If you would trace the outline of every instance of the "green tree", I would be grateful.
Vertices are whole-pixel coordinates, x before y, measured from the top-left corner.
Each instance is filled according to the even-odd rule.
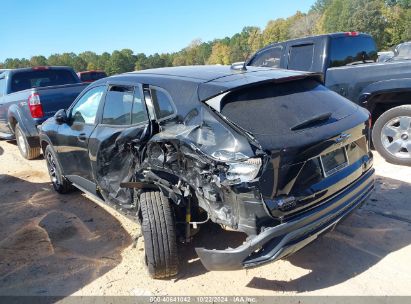
[[[226,65],[230,63],[230,50],[229,46],[219,42],[218,42],[212,46],[212,52],[208,60],[208,64],[222,64]]]
[[[135,70],[143,70],[149,68],[148,65],[147,61],[147,57],[144,53],[140,53],[135,56],[136,59],[135,64]]]
[[[32,56],[30,59],[30,65],[31,67],[40,66],[45,66],[49,63],[47,63],[47,58],[43,56]]]
[[[267,45],[273,43],[286,40],[289,39],[289,28],[288,30],[289,25],[285,19],[280,18],[280,19],[273,20],[269,21],[262,34],[263,45]]]
[[[98,58],[98,63],[97,67],[99,70],[103,70],[106,71],[107,74],[109,69],[109,64],[111,56],[108,52],[103,52]]]
[[[331,4],[332,0],[317,0],[312,6],[310,12],[314,12],[316,13],[323,14],[324,12],[328,7]]]
[[[385,48],[390,42],[390,38],[387,32],[388,23],[382,11],[383,9],[383,2],[378,1],[374,1],[360,0],[356,7],[356,10],[352,16],[353,22],[353,29],[362,32],[367,32],[373,36],[379,48]]]
[[[95,70],[99,69],[99,56],[95,53],[90,51],[86,51],[79,54],[78,57],[84,62],[86,67],[84,68],[87,70]]]
[[[120,51],[113,51],[109,60],[108,61],[106,68],[106,72],[110,75],[116,74],[133,71],[134,70],[135,62],[136,60],[132,50],[128,49],[124,49]]]
[[[289,36],[291,39],[296,38],[314,35],[318,32],[317,24],[319,19],[320,19],[321,15],[320,13],[313,11],[311,13],[298,15],[294,20],[290,21],[289,32]]]

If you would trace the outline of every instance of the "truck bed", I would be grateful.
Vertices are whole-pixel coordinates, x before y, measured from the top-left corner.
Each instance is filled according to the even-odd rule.
[[[411,61],[404,61],[402,62],[392,62],[376,63],[362,64],[332,68],[329,68],[326,73],[325,82],[326,86],[353,101],[357,102],[360,95],[367,92],[370,88],[369,86],[379,86],[384,90],[384,84],[389,82],[395,80],[397,89],[411,89]]]

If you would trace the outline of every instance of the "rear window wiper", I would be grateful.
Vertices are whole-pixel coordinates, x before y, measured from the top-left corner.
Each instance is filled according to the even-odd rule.
[[[295,131],[308,128],[316,125],[320,123],[328,120],[332,115],[331,111],[326,113],[320,114],[312,117],[292,127],[291,126],[291,131]]]

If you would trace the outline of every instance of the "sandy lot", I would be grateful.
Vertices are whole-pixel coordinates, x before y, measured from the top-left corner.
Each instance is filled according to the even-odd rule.
[[[320,295],[411,295],[411,168],[387,164],[379,156],[375,155],[375,167],[377,171],[377,190],[368,202],[334,230],[289,258],[256,269],[231,272],[207,272],[194,253],[194,246],[203,245],[210,247],[225,242],[232,244],[241,243],[241,237],[236,233],[224,232],[212,225],[204,226],[194,243],[181,248],[181,273],[177,278],[167,281],[156,281],[149,278],[142,265],[143,252],[141,240],[133,247],[133,238],[139,234],[139,226],[116,212],[91,200],[79,192],[66,195],[57,195],[51,188],[44,160],[27,161],[22,158],[13,142],[0,141],[0,295],[213,295],[283,295],[287,294]]]

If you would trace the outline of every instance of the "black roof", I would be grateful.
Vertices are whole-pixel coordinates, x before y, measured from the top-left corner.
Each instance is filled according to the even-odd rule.
[[[309,36],[282,41],[276,42],[268,45],[264,47],[259,50],[252,56],[250,58],[247,62],[249,62],[254,58],[255,54],[257,54],[261,52],[274,46],[280,45],[286,43],[297,43],[300,41],[305,41],[311,39],[318,39],[331,38],[348,37],[346,36],[355,37],[361,37],[374,38],[370,35],[365,33],[355,32],[338,32],[334,33],[330,33],[317,35]]]
[[[269,73],[269,77],[277,79],[289,76],[290,71],[286,70],[260,67],[249,67],[245,70],[233,69],[229,66],[225,65],[200,65],[196,66],[191,66],[169,67],[164,68],[150,69],[128,73],[128,74],[145,75],[173,76],[187,78],[200,82],[209,82],[229,76],[237,78],[253,76],[257,77]],[[296,72],[290,72],[293,74]],[[301,74],[299,71],[297,74]]]
[[[265,82],[276,82],[309,77],[316,77],[320,80],[320,76],[312,73],[280,69],[257,67],[249,67],[245,70],[232,69],[230,66],[218,65],[207,65],[205,66],[188,66],[151,69],[112,76],[95,82],[95,85],[101,84],[111,80],[130,81],[136,81],[141,83],[162,86],[178,86],[180,90],[183,90],[185,85],[187,89],[196,87],[198,100],[205,100],[224,92],[249,85]]]

